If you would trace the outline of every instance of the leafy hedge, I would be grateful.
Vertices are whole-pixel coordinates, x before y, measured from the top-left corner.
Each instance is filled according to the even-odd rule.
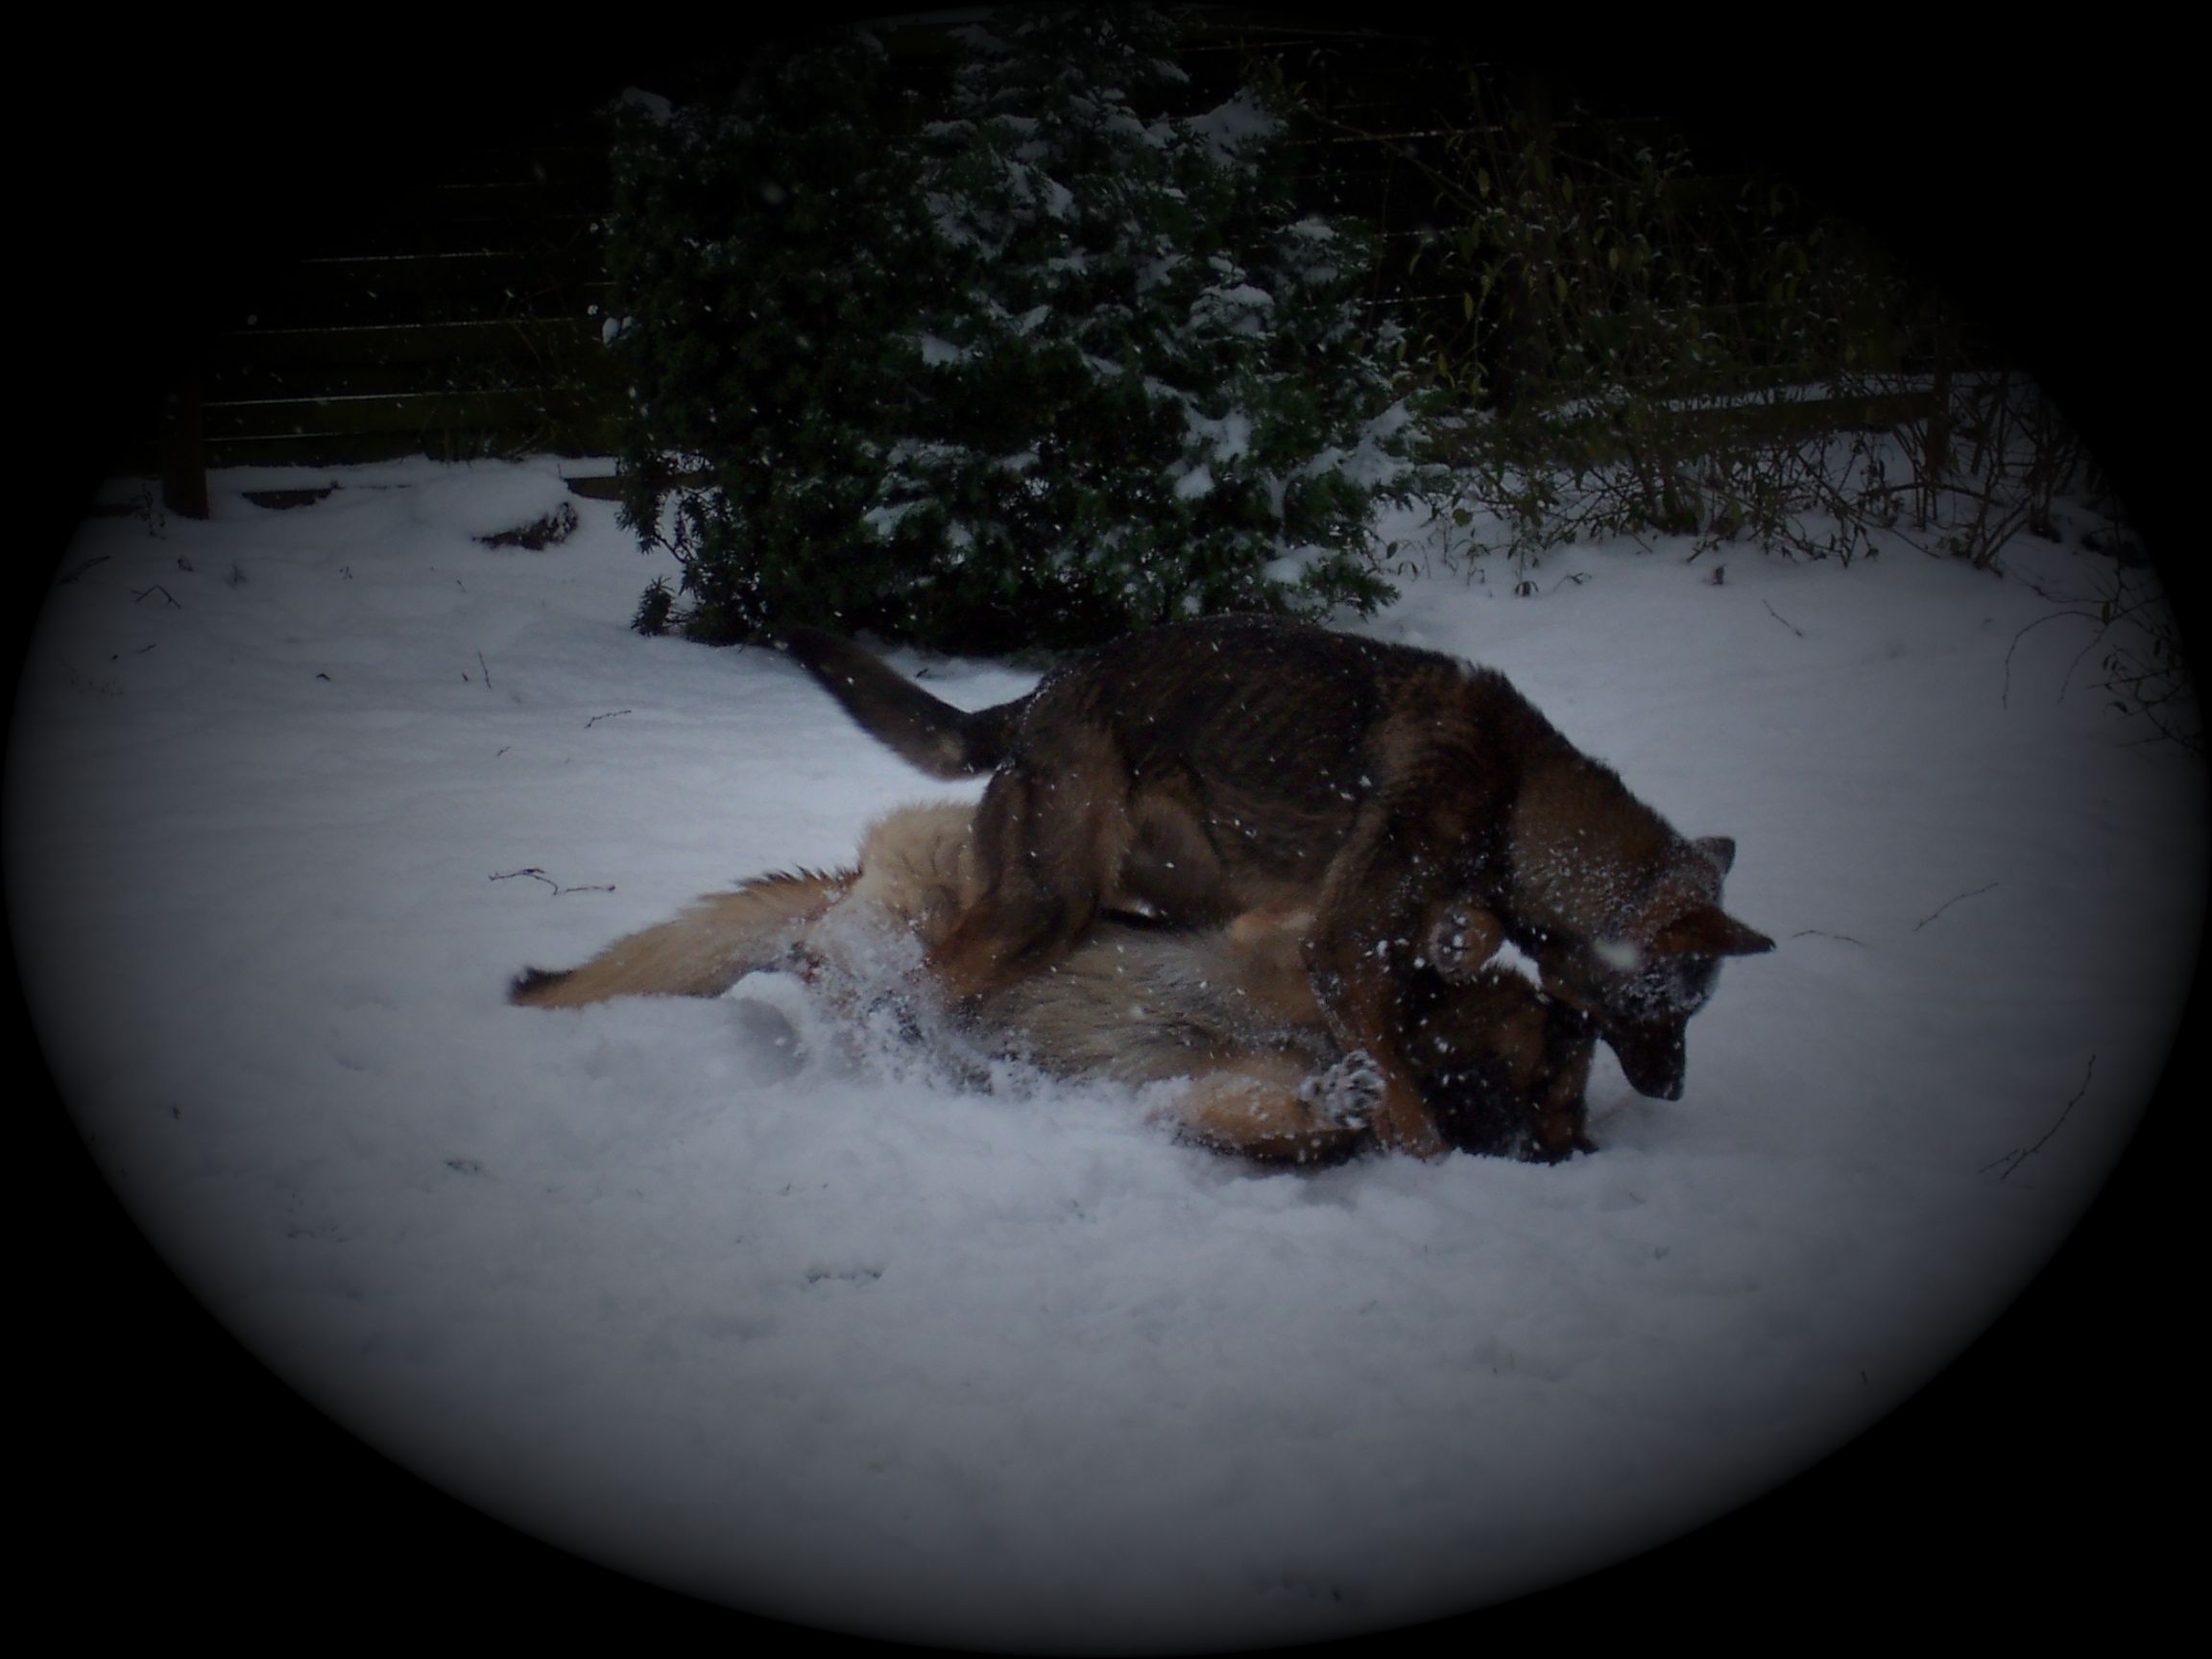
[[[1253,88],[1193,120],[1161,115],[1182,89],[1172,24],[1147,8],[1069,8],[960,29],[950,90],[933,108],[894,87],[884,49],[866,32],[841,32],[780,56],[718,107],[680,109],[634,98],[619,118],[610,258],[615,292],[611,344],[632,391],[621,458],[628,525],[682,562],[680,587],[648,591],[637,620],[713,641],[759,637],[804,621],[968,651],[1078,644],[1192,613],[1261,609],[1313,614],[1387,598],[1368,540],[1376,495],[1399,475],[1409,421],[1389,381],[1389,350],[1357,306],[1375,254],[1358,227],[1300,214],[1292,204],[1281,110]]]

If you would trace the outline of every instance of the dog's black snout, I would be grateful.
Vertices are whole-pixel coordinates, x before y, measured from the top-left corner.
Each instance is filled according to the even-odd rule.
[[[1679,1034],[1653,1036],[1647,1032],[1628,1030],[1610,1034],[1608,1040],[1631,1087],[1646,1096],[1674,1101],[1683,1094],[1686,1070],[1686,1048]]]

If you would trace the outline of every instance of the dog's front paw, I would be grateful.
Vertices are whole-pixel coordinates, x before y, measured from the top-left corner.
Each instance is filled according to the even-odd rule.
[[[1455,905],[1437,915],[1426,942],[1426,956],[1442,977],[1455,982],[1465,982],[1481,965],[1495,946],[1479,926],[1476,911]]]
[[[1333,1127],[1355,1129],[1365,1128],[1384,1095],[1384,1077],[1379,1066],[1366,1052],[1355,1050],[1324,1070],[1315,1073],[1300,1088],[1298,1098],[1323,1122]]]

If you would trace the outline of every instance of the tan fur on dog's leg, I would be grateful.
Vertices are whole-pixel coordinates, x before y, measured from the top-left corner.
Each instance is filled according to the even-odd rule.
[[[861,869],[823,873],[774,874],[751,880],[733,892],[702,897],[671,920],[619,939],[587,963],[567,972],[526,971],[511,987],[510,999],[520,1006],[573,1007],[625,995],[719,996],[748,973],[783,965],[831,909],[852,901],[856,911],[930,937],[971,902],[974,889],[969,830],[973,808],[961,804],[935,804],[902,809],[873,826],[861,844]]]
[[[1200,1074],[1174,1105],[1159,1115],[1186,1138],[1210,1148],[1267,1161],[1307,1162],[1333,1160],[1355,1150],[1360,1130],[1322,1116],[1308,1097],[1312,1077],[1310,1063],[1291,1054],[1254,1053],[1229,1067]]]
[[[973,806],[962,803],[935,803],[902,808],[878,821],[866,832],[859,847],[858,873],[847,900],[854,908],[878,911],[886,922],[916,933],[926,943],[942,933],[950,921],[974,902],[981,887],[974,873]]]
[[[579,967],[562,974],[529,970],[511,988],[510,1000],[525,1007],[573,1007],[625,995],[719,996],[747,974],[781,963],[806,928],[837,902],[854,878],[852,873],[804,873],[761,878],[733,892],[699,898],[672,920],[623,937]]]

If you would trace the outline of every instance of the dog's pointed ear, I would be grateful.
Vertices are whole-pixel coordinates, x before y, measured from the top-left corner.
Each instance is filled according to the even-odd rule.
[[[1700,904],[1690,907],[1668,924],[1654,941],[1654,949],[1664,952],[1694,953],[1717,957],[1762,953],[1772,950],[1775,942],[1732,918],[1713,904]]]
[[[1731,870],[1736,854],[1736,844],[1731,836],[1717,836],[1698,837],[1693,844],[1716,868],[1719,874],[1725,875]]]

